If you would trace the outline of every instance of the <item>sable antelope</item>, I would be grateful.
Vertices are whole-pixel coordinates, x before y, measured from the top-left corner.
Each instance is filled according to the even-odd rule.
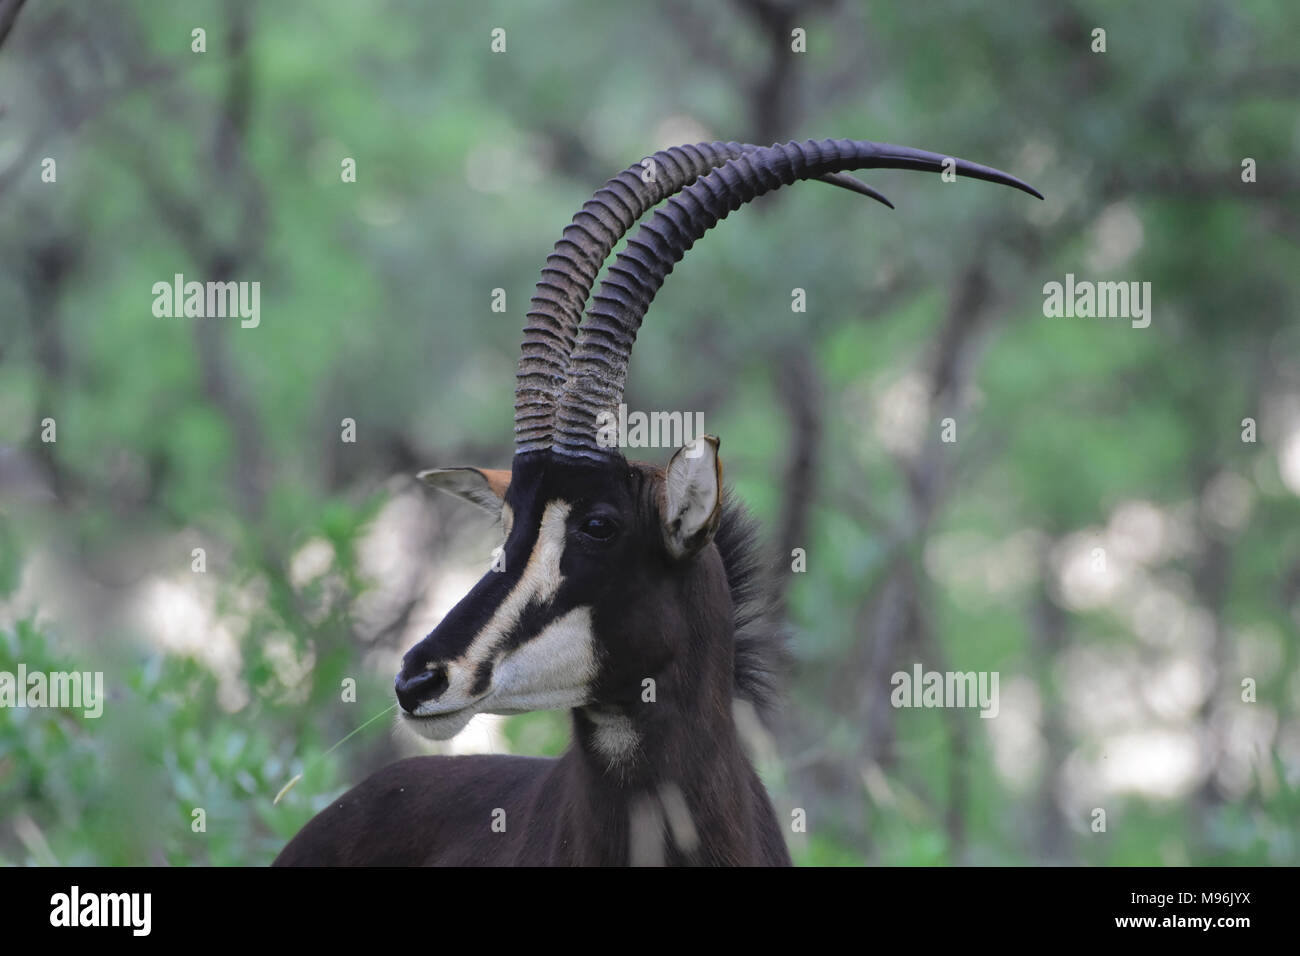
[[[943,171],[1038,192],[1003,172],[937,154],[872,142],[823,140],[762,147],[714,143],[668,149],[612,179],[579,211],[548,258],[528,313],[515,391],[515,454],[510,471],[452,467],[423,473],[422,479],[499,515],[505,531],[504,558],[405,657],[395,683],[402,721],[427,739],[448,740],[477,713],[513,714],[542,709],[571,709],[574,742],[560,759],[501,756],[418,757],[401,761],[373,775],[311,820],[278,857],[276,865],[620,864],[634,862],[789,865],[790,859],[773,807],[742,746],[733,716],[733,699],[746,698],[763,710],[772,702],[784,648],[780,627],[765,610],[753,526],[741,509],[724,500],[716,437],[677,451],[665,469],[627,460],[597,436],[597,415],[620,404],[631,350],[643,316],[669,272],[702,234],[751,199],[799,180],[820,179],[887,201],[843,171],[875,167]],[[583,308],[605,258],[642,215],[665,199],[613,263],[580,327]]]

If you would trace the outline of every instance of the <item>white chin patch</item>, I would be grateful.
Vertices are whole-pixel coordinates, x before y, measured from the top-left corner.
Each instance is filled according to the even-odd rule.
[[[421,717],[414,717],[403,712],[401,716],[402,723],[423,738],[436,741],[450,740],[465,728],[476,712],[472,707],[443,716]]]

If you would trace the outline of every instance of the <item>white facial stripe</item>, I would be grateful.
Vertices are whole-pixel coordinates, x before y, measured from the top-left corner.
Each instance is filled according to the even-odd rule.
[[[506,715],[546,709],[568,709],[589,703],[589,684],[595,677],[597,668],[590,607],[579,607],[554,620],[535,637],[504,658],[494,672],[492,689],[479,707],[470,706],[444,717],[410,722],[418,734],[432,740],[446,740],[460,732],[475,713],[482,712]],[[426,717],[436,714],[447,699],[444,694],[438,702],[427,702],[415,710],[415,716]]]
[[[574,707],[585,702],[587,684],[594,678],[596,666],[589,608],[575,608],[496,662],[490,691],[483,700],[484,707],[513,711]],[[437,701],[425,703],[415,713],[433,713],[474,703],[471,692],[479,669],[519,621],[526,608],[533,603],[545,604],[554,599],[563,581],[560,565],[566,541],[566,521],[571,506],[565,501],[552,501],[544,509],[537,540],[520,579],[473,641],[465,655],[449,666],[450,687]]]
[[[537,539],[524,571],[515,587],[503,601],[490,622],[480,634],[493,632],[496,637],[505,633],[516,624],[525,607],[531,602],[546,603],[553,599],[563,580],[560,568],[565,542],[565,522],[571,506],[566,502],[554,501],[547,505],[542,518]]]
[[[505,537],[509,537],[513,524],[514,517],[513,512],[509,505],[503,502],[501,505],[500,515],[503,527]]]

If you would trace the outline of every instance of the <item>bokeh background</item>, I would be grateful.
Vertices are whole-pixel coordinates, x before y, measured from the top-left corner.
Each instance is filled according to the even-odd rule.
[[[483,573],[500,531],[473,509],[422,490],[411,475],[432,465],[509,465],[513,371],[524,310],[543,259],[574,211],[605,179],[658,148],[690,141],[850,137],[914,145],[998,166],[1038,185],[1047,202],[987,184],[901,171],[865,174],[897,203],[897,212],[812,182],[761,199],[712,231],[673,273],[642,331],[627,398],[633,408],[698,409],[721,440],[728,477],[766,527],[797,661],[786,712],[757,757],[780,815],[803,807],[809,826],[789,839],[800,864],[1294,864],[1300,861],[1300,287],[1299,283],[1300,6],[1289,2],[866,3],[843,0],[631,4],[289,0],[274,2],[1,1],[0,84],[0,668],[103,670],[110,696],[100,720],[65,711],[0,709],[0,862],[23,864],[265,864],[317,808],[382,764],[425,747],[396,733],[389,713],[333,751],[335,742],[388,708],[398,659]],[[1000,673],[1000,714],[892,708],[889,675],[915,665]],[[154,317],[152,284],[174,276],[261,282],[261,323]],[[1043,317],[1043,286],[1065,278],[1151,282],[1153,321]],[[446,749],[558,754],[567,743],[566,714],[479,719]],[[789,573],[792,549],[806,549],[807,572]],[[793,288],[807,290],[807,312],[791,312]],[[793,29],[806,30],[807,53],[791,52]],[[939,441],[948,416],[959,440]]]

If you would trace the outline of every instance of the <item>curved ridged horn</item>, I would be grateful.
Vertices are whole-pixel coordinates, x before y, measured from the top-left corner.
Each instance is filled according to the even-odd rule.
[[[593,300],[569,361],[569,372],[556,412],[553,452],[567,457],[605,459],[614,451],[597,442],[597,415],[615,411],[622,398],[630,353],[646,310],[672,269],[699,238],[730,213],[758,196],[792,183],[849,169],[888,168],[945,171],[947,162],[958,175],[1012,186],[1042,199],[1041,194],[1023,182],[999,170],[936,153],[869,141],[830,140],[793,142],[744,153],[708,173],[668,201],[644,224],[617,258]]]
[[[749,144],[715,142],[675,147],[652,154],[654,176],[644,178],[645,162],[635,164],[608,181],[576,214],[549,256],[530,304],[516,376],[515,419],[516,455],[551,447],[555,406],[567,376],[568,362],[581,316],[600,269],[615,245],[648,210],[713,169],[749,151],[762,149]],[[887,198],[849,175],[830,173],[817,178],[892,206]]]

